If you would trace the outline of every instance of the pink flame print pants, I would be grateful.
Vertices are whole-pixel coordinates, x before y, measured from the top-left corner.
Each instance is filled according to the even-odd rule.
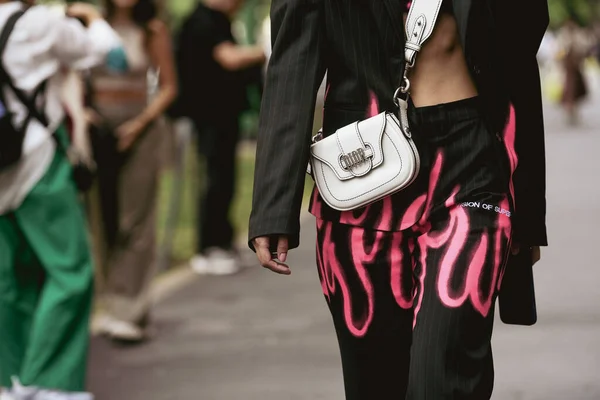
[[[485,400],[491,397],[494,376],[491,345],[494,305],[510,243],[512,203],[510,179],[516,162],[505,139],[487,129],[480,114],[477,99],[413,110],[412,120],[414,135],[421,137],[420,150],[428,160],[416,186],[424,189],[407,209],[392,211],[406,229],[395,231],[385,231],[318,218],[317,263],[323,291],[331,311],[340,347],[347,400]],[[359,219],[363,210],[354,213],[350,218]]]

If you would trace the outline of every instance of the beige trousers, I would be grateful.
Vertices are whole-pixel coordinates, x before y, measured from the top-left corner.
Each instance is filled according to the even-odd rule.
[[[118,171],[115,184],[117,209],[116,214],[116,233],[114,242],[105,244],[102,258],[105,263],[105,284],[103,290],[102,302],[108,313],[115,318],[144,326],[148,321],[150,306],[149,286],[156,270],[156,208],[158,181],[161,165],[162,137],[164,133],[163,124],[156,123],[144,132],[129,151],[118,157]],[[143,109],[142,105],[136,107],[105,108],[98,111],[106,118],[109,126],[114,129],[124,122],[136,116]]]

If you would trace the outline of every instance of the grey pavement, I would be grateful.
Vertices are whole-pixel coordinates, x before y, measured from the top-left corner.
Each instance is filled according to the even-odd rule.
[[[310,218],[303,226],[302,247],[291,254],[292,277],[280,277],[256,267],[248,268],[237,276],[218,278],[195,278],[156,306],[158,332],[155,340],[137,347],[117,347],[100,338],[93,338],[89,377],[90,388],[100,400],[343,400],[339,355],[329,313],[321,292],[314,261],[314,223]],[[548,174],[548,217],[551,246],[543,251],[543,260],[535,267],[540,323],[528,328],[507,326],[497,321],[493,342],[496,364],[496,400],[600,400],[600,266],[598,262],[600,213],[600,99],[596,98],[584,108],[582,127],[574,129],[566,126],[557,106],[546,106]]]

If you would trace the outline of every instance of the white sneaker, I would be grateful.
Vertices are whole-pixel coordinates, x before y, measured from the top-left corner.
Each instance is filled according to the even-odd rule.
[[[22,386],[20,382],[17,378],[13,377],[12,379],[13,383],[13,387],[10,393],[12,397],[8,397],[9,400],[84,400],[94,400],[94,396],[90,393],[84,392],[68,392],[31,387]]]
[[[104,315],[99,323],[99,332],[115,340],[134,342],[142,341],[146,336],[143,329],[132,323],[120,320],[108,315]]]
[[[193,257],[190,261],[190,265],[193,271],[202,275],[231,275],[240,271],[239,263],[235,253],[231,251],[224,250],[219,248],[214,247],[206,250],[206,255],[200,254]]]
[[[190,266],[193,271],[198,274],[202,275],[206,275],[210,274],[210,270],[209,261],[208,257],[202,254],[197,254],[190,259]]]
[[[41,389],[30,399],[33,400],[94,400],[94,396],[90,393],[84,392],[65,392],[49,390]]]
[[[17,400],[8,390],[4,389],[0,392],[0,400]]]

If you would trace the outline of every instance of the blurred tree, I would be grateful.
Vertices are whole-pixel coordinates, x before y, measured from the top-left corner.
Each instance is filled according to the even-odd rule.
[[[162,0],[165,5],[166,11],[169,17],[169,21],[174,25],[174,28],[177,28],[183,19],[192,11],[196,4],[198,0],[170,0],[166,1]]]
[[[551,24],[553,28],[560,26],[571,13],[577,14],[582,23],[587,24],[593,21],[600,19],[600,0],[548,0],[550,10]],[[249,40],[254,39],[254,30],[264,19],[268,14],[271,0],[246,0],[246,4],[240,13],[239,19],[245,26],[247,30]],[[191,11],[198,0],[157,0],[162,9],[166,10],[173,23],[177,25],[185,15]],[[41,3],[55,2],[58,0],[37,0]],[[99,4],[101,0],[81,0],[88,2]],[[65,0],[69,3],[77,0]]]
[[[270,0],[246,0],[244,6],[240,11],[235,21],[243,25],[238,30],[242,29],[240,41],[246,43],[253,43],[256,39],[255,33],[256,29],[262,22],[267,15],[269,10]],[[156,0],[164,4],[166,10],[175,26],[177,26],[186,15],[192,10],[199,0]]]
[[[600,0],[548,0],[549,6],[551,22],[551,27],[554,28],[560,27],[569,16],[575,16],[579,23],[583,25],[588,25],[600,18]]]

